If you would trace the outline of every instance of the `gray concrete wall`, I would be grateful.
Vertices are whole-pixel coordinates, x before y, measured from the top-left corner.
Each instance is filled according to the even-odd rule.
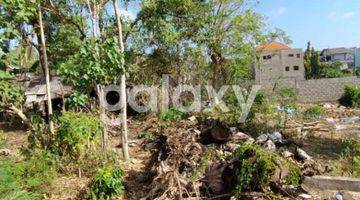
[[[320,79],[308,80],[299,80],[295,78],[271,79],[270,79],[259,84],[263,86],[261,87],[266,90],[279,89],[283,87],[289,87],[294,88],[298,102],[309,103],[334,102],[340,99],[344,92],[344,86],[348,84],[355,85],[360,85],[360,77],[345,77],[343,78]]]

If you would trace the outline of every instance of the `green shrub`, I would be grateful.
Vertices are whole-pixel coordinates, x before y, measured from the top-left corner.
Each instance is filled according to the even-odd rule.
[[[72,157],[78,158],[80,155],[86,148],[91,146],[95,143],[97,143],[101,134],[101,124],[98,118],[89,114],[81,112],[66,112],[58,118],[56,138],[56,145],[57,143],[59,153],[63,154],[68,153]]]
[[[296,106],[296,95],[294,89],[290,87],[283,87],[278,91],[277,92],[277,96],[281,106],[287,106],[291,108],[295,108]]]
[[[0,80],[0,109],[5,109],[11,105],[18,107],[20,106],[24,99],[24,92],[22,88],[15,84],[9,81],[4,80]]]
[[[349,162],[349,163],[348,167],[351,174],[357,177],[359,177],[360,175],[360,142],[359,140],[351,139],[344,139],[342,142],[343,149],[344,149],[342,153],[342,157]]]
[[[180,120],[184,117],[185,113],[185,111],[176,109],[174,108],[173,108],[169,109],[169,110],[165,112],[161,112],[160,115],[160,119],[166,121],[175,121]]]
[[[237,175],[237,185],[235,193],[236,197],[241,197],[242,193],[246,191],[259,191],[264,190],[268,187],[271,180],[275,172],[275,171],[279,169],[279,164],[282,167],[287,166],[289,169],[289,173],[280,181],[286,184],[289,184],[297,186],[300,182],[301,174],[300,168],[294,163],[291,161],[284,159],[275,153],[270,152],[263,149],[259,145],[245,144],[239,147],[233,154],[233,158],[240,161],[241,165],[236,173]]]
[[[65,103],[67,109],[72,109],[77,110],[81,108],[85,107],[89,100],[87,95],[81,93],[77,91],[75,91],[70,97],[66,98]]]
[[[56,176],[57,174],[55,167],[56,159],[53,155],[46,151],[40,151],[35,153],[30,157],[24,161],[16,162],[7,157],[0,160],[0,199],[21,199],[26,200],[41,199],[42,194],[47,193],[50,191],[51,184]]]
[[[324,108],[318,105],[310,105],[312,106],[308,107],[304,113],[305,116],[310,118],[313,117],[320,116],[324,114],[325,112]]]
[[[90,195],[92,198],[101,199],[111,199],[116,195],[122,195],[124,192],[123,177],[124,173],[122,169],[118,168],[105,167],[105,168],[98,169],[97,173],[94,176],[91,183],[90,188]]]
[[[30,124],[31,128],[30,133],[28,136],[28,148],[23,148],[21,152],[27,155],[31,155],[32,151],[36,150],[36,148],[48,150],[54,150],[54,137],[51,135],[49,127],[45,120],[45,119],[38,115],[32,115],[30,118]]]
[[[353,107],[358,108],[360,107],[360,87],[358,86],[347,85],[346,84],[344,93],[341,99],[340,98],[340,103],[345,106],[349,107]]]

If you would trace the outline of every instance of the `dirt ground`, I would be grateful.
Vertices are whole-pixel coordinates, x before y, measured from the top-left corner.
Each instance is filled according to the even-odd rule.
[[[296,133],[301,134],[304,142],[304,150],[318,162],[330,169],[326,175],[337,176],[344,176],[349,175],[342,169],[342,164],[340,159],[342,150],[341,140],[345,138],[351,138],[360,139],[360,119],[354,119],[360,115],[360,110],[345,111],[332,108],[328,108],[326,116],[320,119],[313,119],[306,122],[299,122],[295,121],[291,124],[292,134]],[[130,161],[122,164],[126,174],[125,181],[126,194],[124,199],[138,199],[145,196],[149,190],[149,172],[145,170],[150,157],[150,151],[144,147],[146,143],[145,139],[138,136],[140,132],[149,132],[157,130],[148,130],[154,127],[153,124],[158,123],[152,119],[148,120],[139,120],[129,119]],[[89,178],[72,175],[59,177],[54,182],[52,195],[43,199],[80,199],[79,194],[84,191],[89,182]],[[19,148],[27,145],[27,138],[28,132],[20,125],[13,124],[11,125],[5,122],[0,122],[0,129],[4,131],[6,147],[11,150],[13,156],[20,156]],[[119,135],[110,135],[109,148],[121,154],[121,139]],[[332,194],[333,191],[314,191],[314,194],[324,197]],[[356,198],[358,194],[350,195],[349,199]],[[347,120],[353,116],[353,121]]]

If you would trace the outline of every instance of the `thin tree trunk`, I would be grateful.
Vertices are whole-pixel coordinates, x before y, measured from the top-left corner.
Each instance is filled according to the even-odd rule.
[[[98,100],[100,111],[100,115],[99,117],[104,126],[103,125],[102,138],[102,147],[105,155],[106,157],[107,143],[108,133],[107,129],[107,125],[106,121],[102,116],[105,118],[106,113],[105,113],[103,93],[103,88],[101,84],[97,84],[95,89]],[[90,14],[91,15],[92,25],[93,36],[98,39],[100,36],[98,31],[99,27],[99,8],[96,4],[96,0],[92,0],[92,2],[93,6],[91,8],[91,4],[90,0],[87,0],[87,3]],[[100,1],[100,3],[102,7],[102,3]]]
[[[54,134],[54,125],[51,119],[51,116],[53,112],[52,110],[51,91],[50,82],[50,78],[48,64],[46,49],[46,46],[44,32],[42,17],[41,5],[39,2],[38,6],[39,22],[40,30],[42,51],[41,53],[43,57],[43,61],[45,73],[46,85],[46,90],[47,100],[49,124],[51,134]]]
[[[127,114],[126,93],[126,78],[124,72],[121,76],[120,81],[121,92],[120,97],[121,108],[122,108],[120,115],[121,120],[122,124],[122,145],[125,162],[129,159],[128,144],[128,139],[127,118]],[[118,4],[117,5],[117,0],[113,0],[114,11],[115,13],[118,31],[119,42],[120,46],[120,52],[124,54],[124,46],[122,32],[122,28]]]

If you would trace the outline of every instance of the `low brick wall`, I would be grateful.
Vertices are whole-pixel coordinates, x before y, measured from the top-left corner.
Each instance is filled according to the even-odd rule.
[[[263,81],[261,84],[263,89],[269,89],[285,87],[290,87],[295,89],[296,95],[298,101],[304,103],[313,103],[330,102],[334,102],[340,99],[344,92],[344,86],[348,84],[356,85],[360,85],[360,77],[351,76],[353,77],[336,78],[322,79],[306,80],[286,79],[282,79]]]

